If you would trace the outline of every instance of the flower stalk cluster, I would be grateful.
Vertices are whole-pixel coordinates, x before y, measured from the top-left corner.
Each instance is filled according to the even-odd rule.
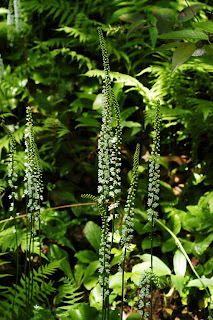
[[[159,197],[158,195],[160,190],[159,184],[160,174],[160,163],[159,165],[160,157],[160,108],[159,104],[157,104],[155,117],[154,126],[154,133],[153,144],[151,154],[149,161],[149,174],[148,195],[148,200],[147,202],[148,208],[147,212],[149,221],[152,221],[153,219],[158,217],[158,213],[156,209],[158,207]]]
[[[20,33],[22,30],[22,17],[21,8],[21,4],[20,0],[10,0],[9,3],[8,7],[7,24],[10,26],[16,25],[15,26],[17,33]]]
[[[149,313],[147,310],[147,309],[150,305],[150,300],[149,302],[151,291],[152,283],[154,283],[156,287],[159,287],[159,279],[151,269],[147,270],[145,270],[141,278],[139,285],[140,290],[139,299],[139,303],[138,307],[140,314],[141,312],[142,318],[144,320],[149,320]]]

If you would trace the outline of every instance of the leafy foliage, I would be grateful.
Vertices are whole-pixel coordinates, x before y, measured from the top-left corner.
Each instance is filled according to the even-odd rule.
[[[150,263],[150,257],[138,264],[132,257],[147,254],[151,248],[150,231],[146,209],[148,177],[148,160],[156,100],[160,99],[162,119],[162,140],[160,164],[161,171],[159,216],[158,221],[169,229],[178,240],[193,263],[196,272],[204,281],[212,295],[211,277],[212,273],[212,167],[213,163],[212,144],[212,55],[212,7],[210,1],[203,3],[179,1],[112,1],[108,3],[102,1],[34,0],[21,0],[22,28],[20,33],[15,23],[7,25],[8,0],[2,0],[0,11],[0,116],[16,141],[17,198],[15,204],[19,217],[10,221],[10,189],[7,169],[10,138],[1,128],[0,135],[0,184],[1,200],[0,247],[3,252],[0,271],[2,286],[12,290],[7,292],[3,301],[11,318],[12,308],[12,295],[15,289],[13,274],[17,265],[22,272],[26,256],[26,236],[25,203],[22,198],[26,186],[24,180],[24,149],[23,145],[26,106],[31,106],[34,122],[34,132],[43,171],[44,187],[44,210],[41,214],[42,222],[41,226],[42,254],[39,253],[39,222],[35,223],[35,243],[31,250],[36,271],[47,256],[53,261],[57,259],[52,246],[57,246],[59,253],[64,256],[63,267],[55,273],[55,283],[49,283],[47,298],[42,297],[31,318],[54,318],[52,298],[58,291],[49,291],[59,286],[58,280],[65,274],[71,278],[72,269],[78,284],[86,291],[83,300],[100,309],[97,267],[98,235],[100,231],[100,214],[96,205],[88,206],[81,204],[81,193],[97,194],[97,142],[101,125],[102,81],[104,77],[101,65],[99,46],[96,29],[99,25],[107,34],[106,44],[112,71],[109,75],[115,98],[119,102],[122,134],[121,152],[122,164],[121,170],[122,186],[118,201],[123,204],[132,175],[131,162],[135,144],[142,141],[142,153],[139,168],[140,177],[135,202],[133,236],[126,262],[125,280],[128,284],[124,293],[128,305],[133,308],[138,306],[137,288],[141,273]],[[170,271],[158,263],[156,268],[160,272],[161,292],[168,293],[172,286],[178,290],[183,305],[187,305],[188,311],[193,304],[193,312],[205,308],[207,301],[188,263],[184,271],[176,267],[185,258],[178,253],[175,238],[156,221],[154,229],[153,252]],[[114,224],[118,230],[114,235],[115,247],[111,253],[110,301],[116,306],[120,306],[120,277],[114,271],[122,253],[118,246],[121,234],[120,216],[124,213],[121,208]],[[60,314],[78,319],[78,313],[87,319],[98,317],[98,311],[84,303],[76,306],[69,301],[70,311],[60,309]],[[17,314],[24,319],[24,287],[18,280],[17,287]],[[66,285],[77,294],[73,280],[66,280]],[[88,236],[87,229],[92,225],[98,234]],[[41,282],[35,281],[35,292],[41,291]],[[167,301],[167,312],[174,312]],[[97,198],[91,198],[91,202],[97,202]],[[17,221],[17,233],[13,232]],[[111,314],[114,320],[119,316]],[[111,124],[116,129],[116,121]],[[160,304],[159,313],[164,308]]]

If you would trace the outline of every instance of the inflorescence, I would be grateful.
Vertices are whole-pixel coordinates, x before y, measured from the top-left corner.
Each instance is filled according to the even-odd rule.
[[[159,104],[157,104],[154,125],[154,132],[153,145],[150,158],[149,161],[149,174],[148,195],[148,200],[147,202],[148,208],[147,212],[148,216],[148,220],[152,221],[151,220],[158,217],[158,213],[156,209],[158,205],[159,200],[159,196],[158,196],[160,189],[159,185],[160,173],[160,163],[159,165],[160,157],[160,108]]]
[[[10,26],[16,25],[15,26],[17,33],[20,33],[22,30],[22,17],[21,8],[21,4],[20,0],[10,0],[9,3],[8,7],[7,24]]]
[[[132,177],[130,187],[128,191],[128,194],[126,204],[124,210],[125,213],[123,218],[122,227],[121,244],[122,248],[128,250],[129,248],[130,242],[133,237],[132,232],[133,234],[133,229],[134,221],[133,223],[134,217],[134,205],[137,187],[138,181],[138,170],[139,162],[140,146],[141,145],[137,144],[135,154],[134,153],[133,168]],[[124,254],[124,249],[123,252]]]
[[[32,116],[31,107],[27,107],[26,111],[27,113],[26,118],[25,141],[25,177],[24,179],[27,183],[27,188],[24,193],[25,197],[27,194],[27,203],[28,215],[27,213],[28,218],[32,218],[33,212],[40,212],[40,203],[43,199],[42,193],[43,193],[42,171],[39,157],[37,147],[35,141],[33,129],[33,123]],[[35,220],[39,220],[37,219],[40,218],[40,214],[37,214]]]
[[[158,286],[159,288],[159,279],[151,269],[147,270],[146,269],[142,275],[139,285],[140,290],[139,299],[139,303],[138,308],[144,320],[149,320],[149,314],[147,310],[150,304],[150,300],[149,302],[151,291],[151,282],[153,282],[157,288]]]

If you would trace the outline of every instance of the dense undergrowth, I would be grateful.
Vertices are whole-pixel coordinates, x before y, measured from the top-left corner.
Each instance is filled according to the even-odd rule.
[[[0,11],[0,109],[1,114],[0,149],[1,158],[0,169],[0,209],[1,213],[0,230],[0,319],[103,319],[118,320],[122,313],[130,319],[166,319],[207,319],[213,307],[211,299],[213,292],[213,172],[213,129],[212,44],[213,26],[210,2],[166,1],[131,1],[127,3],[115,0],[109,3],[101,1],[35,0],[8,1],[2,0]],[[116,159],[111,173],[119,187],[108,190],[110,198],[101,194],[104,183],[99,180],[107,154],[107,142],[111,131],[115,133],[110,137],[108,146]],[[157,105],[161,115],[160,178],[158,195],[158,183],[153,183],[155,191],[150,186],[150,180],[158,181],[158,175],[149,175],[153,167],[151,150],[155,150],[156,126],[155,115]],[[104,31],[111,72],[102,63],[97,27]],[[103,102],[110,101],[108,123],[112,129],[100,138],[103,129]],[[151,192],[158,202],[157,213],[148,217]],[[96,195],[99,184],[99,197],[90,196],[90,200],[81,198],[82,194]],[[128,198],[132,208],[125,207]],[[99,257],[108,265],[100,265]],[[101,242],[109,237],[107,246]],[[110,84],[106,89],[106,75]]]

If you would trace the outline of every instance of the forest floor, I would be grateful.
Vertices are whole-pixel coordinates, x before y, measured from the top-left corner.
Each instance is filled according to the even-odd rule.
[[[158,289],[158,290],[153,291],[153,320],[203,320],[207,319],[207,311],[206,314],[205,314],[196,308],[197,304],[197,301],[195,303],[191,302],[189,306],[183,306],[181,302],[181,298],[176,290],[172,295],[168,297],[164,294]],[[135,311],[128,309],[125,310],[127,316],[128,316]],[[195,296],[194,298],[197,300]],[[195,307],[193,310],[193,306]]]

